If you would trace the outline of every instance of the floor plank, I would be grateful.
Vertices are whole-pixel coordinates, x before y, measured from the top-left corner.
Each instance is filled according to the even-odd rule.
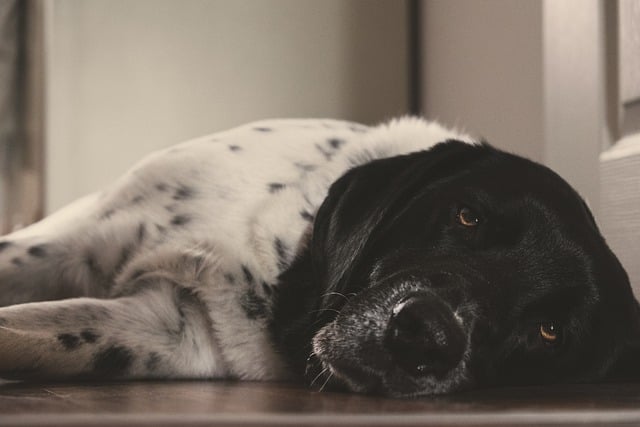
[[[441,397],[406,400],[338,393],[317,393],[290,384],[266,383],[180,382],[76,383],[0,383],[0,426],[52,426],[75,425],[106,426],[132,425],[193,426],[300,426],[345,425],[353,426],[432,425],[518,426],[551,425],[571,426],[589,424],[612,425],[640,425],[640,385],[583,385],[495,389],[470,392]]]

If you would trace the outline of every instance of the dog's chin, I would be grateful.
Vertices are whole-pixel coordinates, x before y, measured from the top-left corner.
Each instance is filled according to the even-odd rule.
[[[384,369],[378,369],[371,367],[359,358],[338,356],[334,349],[322,347],[316,342],[313,355],[309,358],[306,373],[307,379],[311,388],[320,391],[341,391],[375,395],[382,395],[398,398],[406,398],[437,395],[459,391],[465,388],[467,376],[464,361],[444,376],[429,375],[417,377],[409,375],[403,370],[397,366],[385,365]]]
[[[315,376],[310,388],[320,391],[340,391],[374,395],[383,395],[396,398],[415,398],[445,394],[464,389],[463,385],[457,381],[451,381],[443,382],[434,378],[426,377],[417,381],[401,373],[395,372],[380,372],[361,365],[349,364],[342,362],[322,362],[319,369],[319,373]]]
[[[356,366],[343,363],[328,364],[329,371],[335,379],[330,386],[335,390],[345,389],[352,392],[367,394],[387,394],[383,384],[383,376],[377,372],[360,366]]]

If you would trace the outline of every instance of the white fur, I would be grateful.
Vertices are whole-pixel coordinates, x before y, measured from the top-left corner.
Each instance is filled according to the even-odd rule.
[[[439,142],[454,138],[471,142],[470,138],[417,118],[402,118],[374,127],[333,120],[268,120],[199,138],[149,155],[106,191],[86,197],[33,226],[2,238],[7,243],[0,253],[0,305],[55,298],[59,294],[86,298],[69,301],[26,304],[0,310],[0,334],[11,334],[3,339],[14,343],[13,361],[35,335],[45,333],[55,349],[35,348],[38,358],[64,359],[64,350],[55,340],[56,334],[73,329],[73,317],[69,325],[52,316],[67,307],[106,307],[113,319],[84,325],[114,342],[81,346],[76,356],[85,362],[73,366],[61,362],[60,373],[88,371],[95,353],[116,344],[131,349],[135,361],[127,376],[236,377],[246,379],[286,379],[286,368],[271,344],[266,326],[271,307],[268,289],[277,286],[277,276],[300,249],[304,233],[310,226],[309,215],[314,215],[332,183],[350,168],[372,160],[427,149]],[[177,344],[164,335],[164,322],[176,323],[176,306],[190,311],[184,316],[190,321]],[[263,314],[251,319],[242,301],[264,301]],[[152,372],[143,366],[144,355],[150,351],[162,358]],[[176,296],[180,290],[188,289],[197,302]],[[35,256],[27,251],[35,246],[44,247],[45,256]],[[0,369],[9,370],[15,365],[7,361]],[[280,254],[273,241],[280,239]]]

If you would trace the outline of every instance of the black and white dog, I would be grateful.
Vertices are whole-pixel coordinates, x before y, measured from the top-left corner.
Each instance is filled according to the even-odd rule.
[[[87,196],[41,222],[0,239],[0,306],[0,362],[1,378],[232,378],[252,380],[303,379],[317,388],[341,386],[352,391],[402,396],[419,396],[494,385],[637,379],[636,357],[640,354],[640,316],[625,272],[604,241],[587,206],[571,187],[549,169],[417,118],[405,118],[375,127],[330,120],[281,120],[261,122],[197,139],[151,155],[106,191]]]

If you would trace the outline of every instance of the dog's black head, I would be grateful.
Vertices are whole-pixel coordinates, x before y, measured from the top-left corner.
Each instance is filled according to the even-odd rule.
[[[350,171],[334,184],[317,215],[309,252],[282,280],[299,289],[284,300],[287,323],[281,336],[290,346],[301,340],[297,354],[308,352],[307,377],[315,385],[342,385],[353,391],[376,392],[397,396],[427,395],[490,385],[595,381],[632,375],[640,336],[638,305],[633,296],[626,273],[602,237],[586,204],[566,182],[544,166],[490,147],[450,141],[423,152],[375,161]],[[301,270],[312,272],[312,277],[300,285]]]

